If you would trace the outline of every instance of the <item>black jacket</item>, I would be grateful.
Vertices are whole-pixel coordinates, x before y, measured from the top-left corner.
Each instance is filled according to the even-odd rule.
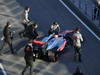
[[[33,57],[33,48],[31,46],[27,45],[26,46],[24,50],[25,53],[25,57]]]
[[[49,35],[54,33],[57,34],[60,32],[60,27],[58,27],[55,29],[50,28],[48,32]]]
[[[26,29],[26,35],[29,39],[33,39],[37,38],[38,34],[36,28],[33,28],[31,24],[30,27],[29,25]]]
[[[11,29],[8,27],[6,25],[3,31],[4,38],[7,40],[10,40],[12,37]]]
[[[28,60],[29,62],[30,60],[35,61],[35,56],[33,56],[34,52],[33,53],[33,49],[30,45],[26,45],[25,50],[24,48],[25,56],[24,57],[26,61]]]

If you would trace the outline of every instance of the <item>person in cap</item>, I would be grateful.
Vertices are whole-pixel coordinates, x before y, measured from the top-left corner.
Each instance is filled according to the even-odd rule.
[[[49,35],[54,33],[57,34],[60,32],[60,27],[58,23],[57,22],[53,22],[53,23],[50,28],[48,32]]]

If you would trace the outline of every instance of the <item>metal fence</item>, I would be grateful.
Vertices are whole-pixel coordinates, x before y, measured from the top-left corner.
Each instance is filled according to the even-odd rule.
[[[96,4],[97,3],[95,3],[91,0],[69,0],[78,8],[79,8],[82,13],[92,22],[98,27],[99,27],[100,30],[100,10]]]

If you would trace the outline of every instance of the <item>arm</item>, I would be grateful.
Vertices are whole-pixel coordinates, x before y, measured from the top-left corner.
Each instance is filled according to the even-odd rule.
[[[28,11],[25,11],[25,19],[28,23],[29,21],[29,16]]]
[[[60,26],[58,26],[58,32],[60,32]]]
[[[81,34],[80,33],[80,38],[81,42],[83,42],[83,38]]]

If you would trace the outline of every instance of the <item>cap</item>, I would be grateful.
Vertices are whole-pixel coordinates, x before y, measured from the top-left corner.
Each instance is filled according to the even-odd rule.
[[[53,22],[54,26],[55,25],[59,24],[57,22]]]

